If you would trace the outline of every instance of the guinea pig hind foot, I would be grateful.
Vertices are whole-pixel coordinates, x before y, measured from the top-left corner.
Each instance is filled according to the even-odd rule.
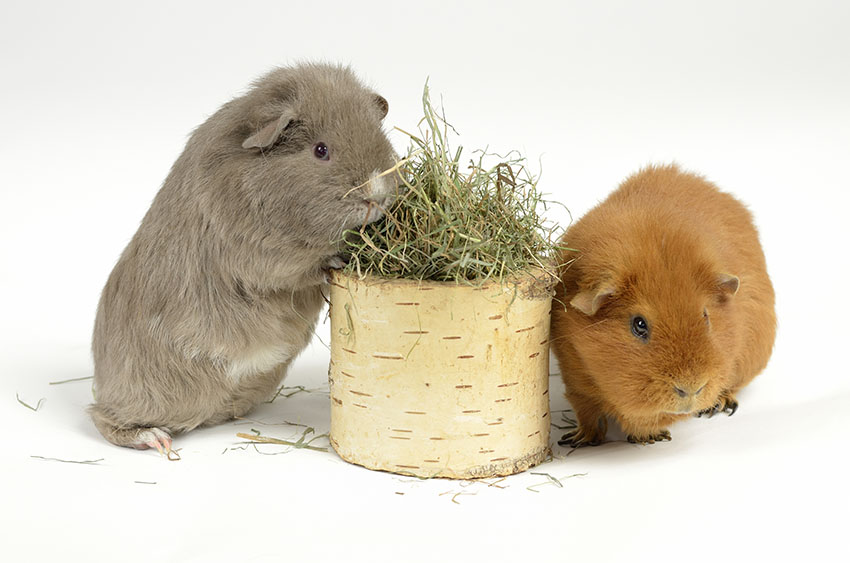
[[[179,458],[179,454],[172,449],[172,439],[169,433],[162,429],[157,427],[151,427],[149,428],[142,428],[138,429],[135,441],[130,445],[137,449],[147,449],[151,448],[155,449],[162,455],[171,459],[175,457]]]
[[[131,422],[126,422],[127,417],[118,415],[115,410],[109,406],[101,403],[90,405],[89,412],[96,428],[105,439],[118,446],[129,447],[142,450],[153,448],[170,459],[179,459],[179,454],[172,447],[171,429],[149,425],[135,424]]]
[[[129,427],[115,430],[110,437],[110,441],[118,445],[130,447],[140,450],[155,449],[163,456],[171,460],[179,459],[179,454],[172,449],[172,438],[170,434],[167,430],[157,427]]]

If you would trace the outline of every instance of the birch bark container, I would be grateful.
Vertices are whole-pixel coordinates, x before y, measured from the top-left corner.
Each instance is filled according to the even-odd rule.
[[[548,347],[552,285],[529,276],[516,283],[487,282],[481,288],[442,282],[350,277],[335,271],[330,287],[331,361],[329,373],[331,404],[330,442],[342,459],[369,468],[422,477],[473,478],[501,476],[520,472],[543,461],[548,453],[549,426]]]

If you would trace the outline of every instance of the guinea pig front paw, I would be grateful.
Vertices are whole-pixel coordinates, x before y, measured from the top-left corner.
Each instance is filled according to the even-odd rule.
[[[558,442],[558,445],[563,446],[568,446],[574,448],[588,446],[599,446],[603,441],[603,437],[598,432],[588,431],[581,427],[565,434],[564,434]]]
[[[323,269],[342,269],[349,263],[343,256],[339,255],[333,255],[326,259],[323,265]]]
[[[631,434],[627,436],[628,442],[638,444],[652,444],[656,442],[671,441],[672,439],[670,432],[666,429],[657,432],[644,435],[637,435]]]
[[[710,418],[719,413],[724,413],[731,417],[737,411],[739,404],[734,395],[728,392],[723,392],[719,398],[717,403],[711,407],[700,411],[695,414],[698,417],[706,416]]]
[[[345,257],[338,255],[333,255],[324,260],[320,269],[322,282],[326,284],[331,283],[331,270],[336,270],[345,268],[347,266],[348,262]]]

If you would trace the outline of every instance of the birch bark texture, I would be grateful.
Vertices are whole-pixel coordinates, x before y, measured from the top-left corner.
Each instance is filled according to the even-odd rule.
[[[470,479],[502,476],[521,472],[543,461],[549,453],[549,326],[552,283],[532,276],[512,282],[487,282],[478,287],[439,282],[352,277],[335,271],[330,285],[331,359],[329,374],[331,405],[330,443],[344,460],[369,468],[426,478],[435,477]]]

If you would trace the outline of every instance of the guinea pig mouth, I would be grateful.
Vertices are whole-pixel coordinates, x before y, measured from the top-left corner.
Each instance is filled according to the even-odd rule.
[[[384,212],[386,201],[379,201],[369,198],[367,199],[363,199],[362,202],[364,216],[362,220],[362,224],[368,224],[376,221],[380,219],[384,216]]]
[[[359,196],[366,201],[378,203],[383,207],[385,207],[393,202],[397,195],[398,188],[397,183],[390,180],[387,176],[388,171],[382,172],[376,170],[371,173],[366,181],[351,188],[341,197],[346,198],[354,193],[359,192]]]

